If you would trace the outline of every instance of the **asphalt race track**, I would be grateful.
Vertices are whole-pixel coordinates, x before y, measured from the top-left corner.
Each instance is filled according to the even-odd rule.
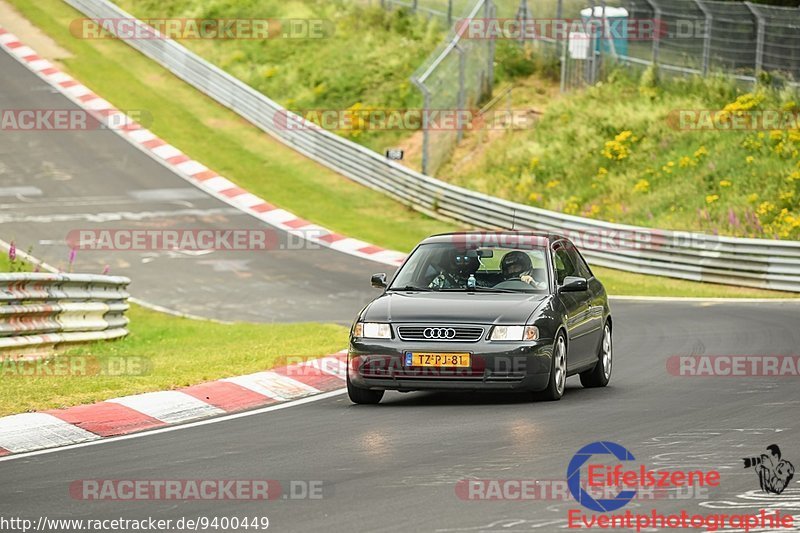
[[[742,467],[741,457],[760,456],[768,444],[779,443],[787,459],[800,466],[799,393],[797,377],[679,377],[666,370],[670,356],[796,354],[800,345],[800,306],[792,303],[613,302],[615,359],[612,383],[607,389],[583,389],[573,377],[561,402],[532,403],[526,395],[388,393],[379,406],[355,406],[339,394],[262,413],[185,428],[0,460],[0,517],[124,519],[267,516],[276,531],[552,531],[567,526],[567,510],[580,507],[567,497],[518,501],[465,501],[455,492],[460,480],[472,478],[503,480],[564,480],[569,459],[584,445],[601,439],[622,444],[651,469],[719,469],[722,486],[688,498],[630,502],[624,510],[707,513],[781,508],[800,517],[800,488],[797,477],[782,496],[762,496],[755,473]],[[257,228],[263,224],[198,191],[112,133],[5,133],[0,144],[0,236],[34,247],[33,253],[52,264],[64,264],[68,253],[62,237],[72,228],[188,227]],[[181,311],[227,320],[278,321],[321,320],[349,323],[360,305],[374,295],[366,277],[387,267],[329,249],[201,255],[82,252],[74,269],[99,271],[109,263],[113,273],[131,276],[133,295]],[[322,482],[322,497],[263,501],[87,501],[70,496],[71,483],[88,479],[128,480],[271,479],[283,482]],[[0,53],[0,107],[72,109],[71,104],[6,55]],[[31,187],[23,194],[2,195],[13,187]]]
[[[375,272],[392,271],[391,267],[324,248],[300,247],[302,241],[239,211],[197,189],[111,131],[3,131],[0,146],[0,233],[6,241],[14,239],[22,251],[31,246],[34,256],[66,270],[70,252],[65,240],[70,231],[85,229],[265,229],[274,233],[275,249],[260,251],[225,251],[199,255],[169,251],[133,251],[113,252],[81,250],[77,255],[73,270],[100,273],[109,264],[111,274],[128,276],[134,281],[129,289],[134,296],[182,312],[220,319],[263,322],[286,321],[332,321],[348,323],[369,299],[369,275]],[[75,105],[5,53],[0,53],[0,72],[4,73],[0,91],[0,109],[78,109]]]
[[[723,482],[700,499],[643,501],[640,508],[670,511],[716,512],[711,506],[743,506],[752,512],[767,505],[745,497],[759,488],[756,474],[742,468],[741,457],[760,455],[768,444],[779,443],[787,459],[800,462],[797,425],[800,402],[796,378],[758,378],[680,377],[668,375],[665,362],[671,355],[795,353],[800,341],[800,310],[793,304],[732,305],[620,303],[614,305],[616,354],[613,382],[607,389],[584,389],[571,377],[563,400],[553,403],[531,403],[525,396],[423,393],[389,393],[379,406],[354,406],[343,396],[219,423],[4,462],[0,462],[0,512],[3,516],[95,518],[174,518],[198,516],[269,516],[271,529],[282,531],[550,531],[566,524],[567,509],[578,508],[574,501],[463,501],[456,495],[456,483],[463,479],[564,479],[569,458],[583,445],[601,439],[623,444],[648,468],[720,469]],[[323,481],[323,499],[307,500],[183,502],[167,501],[87,501],[71,499],[68,489],[71,481],[89,479],[256,479]],[[773,500],[800,515],[800,490],[795,486]]]

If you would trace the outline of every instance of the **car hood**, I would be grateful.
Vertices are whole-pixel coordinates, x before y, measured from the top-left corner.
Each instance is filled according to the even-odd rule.
[[[365,321],[384,322],[450,323],[499,324],[525,324],[534,313],[550,296],[545,294],[501,293],[427,292],[413,293],[387,292],[368,305],[361,314],[361,319]]]

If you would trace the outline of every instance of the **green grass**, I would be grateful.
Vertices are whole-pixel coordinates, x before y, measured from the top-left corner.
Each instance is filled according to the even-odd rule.
[[[386,109],[420,108],[423,96],[408,78],[442,40],[446,29],[439,19],[415,15],[404,9],[389,11],[350,0],[215,0],[115,0],[120,7],[141,18],[228,18],[326,21],[322,38],[233,39],[229,40],[189,39],[181,41],[184,45],[251,86],[274,99],[283,106],[299,113],[316,110],[347,110],[355,107]],[[409,133],[401,131],[355,131],[345,129],[338,132],[379,152]]]
[[[256,372],[285,364],[288,356],[295,362],[300,358],[324,356],[336,352],[347,346],[348,328],[332,324],[301,323],[297,324],[235,324],[229,325],[180,318],[148,310],[134,305],[128,313],[131,320],[129,337],[118,341],[102,342],[71,349],[54,361],[69,361],[86,362],[87,375],[30,376],[16,374],[18,368],[11,363],[0,363],[0,415],[85,404],[120,396],[154,391],[175,389],[212,380]],[[123,363],[127,375],[99,375],[91,369],[110,367],[119,369]]]
[[[754,94],[744,94],[729,80],[719,77],[661,81],[647,72],[639,78],[621,69],[613,73],[609,82],[546,102],[543,116],[528,130],[507,132],[487,142],[473,135],[461,149],[464,154],[479,150],[484,155],[465,164],[458,157],[437,176],[457,184],[508,199],[566,213],[644,226],[759,238],[800,239],[800,132],[797,128],[769,131],[685,131],[670,120],[681,110],[722,110],[727,106],[736,109],[800,111],[796,94],[788,90],[759,87]]]
[[[81,15],[59,0],[10,0],[22,14],[74,56],[62,63],[65,69],[119,108],[149,110],[155,118],[151,129],[177,147],[256,194],[307,219],[347,235],[393,249],[408,251],[421,239],[433,233],[454,230],[456,226],[426,217],[397,203],[378,193],[349,181],[283,146],[230,111],[211,101],[123,43],[109,40],[77,40],[69,32],[69,23]],[[712,291],[713,295],[722,297],[775,295],[780,293],[710,285],[604,270],[601,278],[617,293],[628,293],[625,287],[634,286],[644,295],[696,296],[699,291]]]

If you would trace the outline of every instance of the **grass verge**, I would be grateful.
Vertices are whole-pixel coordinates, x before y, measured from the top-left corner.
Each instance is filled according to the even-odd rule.
[[[341,233],[396,250],[409,251],[419,240],[433,233],[454,230],[456,226],[426,217],[393,201],[378,193],[347,180],[302,156],[274,140],[233,113],[214,102],[121,42],[110,40],[77,40],[70,34],[69,24],[82,15],[59,0],[9,0],[23,15],[74,56],[62,62],[65,69],[119,108],[149,110],[155,118],[151,128],[158,135],[255,194],[302,217]],[[721,297],[784,297],[783,293],[705,284],[632,274],[606,269],[596,269],[613,294],[630,294],[630,287],[636,287],[639,295],[696,296],[700,293]]]
[[[284,364],[287,357],[318,357],[337,352],[347,345],[348,328],[339,325],[311,323],[287,324],[224,324],[186,319],[163,314],[132,305],[128,315],[131,320],[129,337],[118,341],[94,343],[67,351],[59,360],[86,362],[86,375],[81,375],[80,368],[72,375],[65,371],[62,375],[19,375],[23,368],[9,362],[0,362],[0,416],[17,413],[86,404],[126,395],[179,388],[217,379],[261,371]],[[91,369],[110,367],[124,370],[125,375],[99,375]]]

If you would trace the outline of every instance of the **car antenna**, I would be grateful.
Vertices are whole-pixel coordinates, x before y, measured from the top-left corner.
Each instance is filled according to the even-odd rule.
[[[515,231],[515,223],[516,209],[512,209],[512,225],[511,230],[514,231]]]

